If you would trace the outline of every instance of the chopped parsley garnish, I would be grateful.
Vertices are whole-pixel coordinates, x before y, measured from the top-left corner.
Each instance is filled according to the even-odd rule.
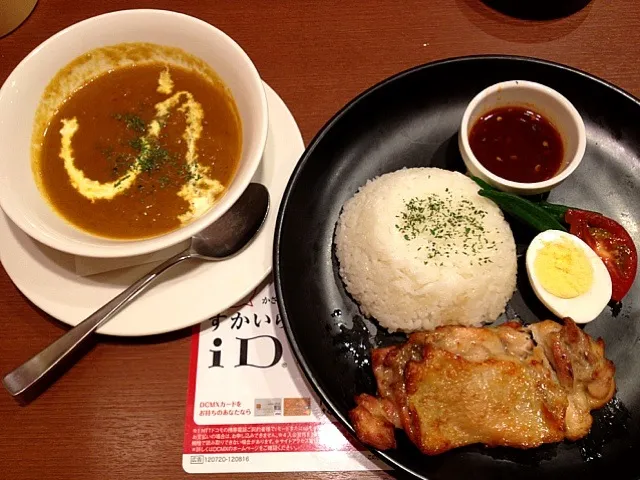
[[[117,188],[122,182],[129,178],[130,175],[128,174],[122,177],[117,181],[116,182],[114,186]]]
[[[146,123],[137,115],[130,113],[123,114],[114,114],[115,119],[119,121],[123,121],[128,129],[134,132],[141,134],[145,133],[146,129]]]
[[[487,251],[496,248],[496,242],[488,239],[484,219],[488,212],[477,207],[474,203],[467,199],[456,199],[447,187],[443,194],[429,194],[424,197],[414,197],[404,201],[404,207],[396,217],[398,221],[395,227],[407,242],[418,239],[419,245],[416,250],[426,265],[431,260],[437,261],[437,265],[441,265],[443,260],[453,255],[464,255],[472,258],[480,264],[492,263],[491,257],[486,256]],[[482,253],[486,254],[479,258]]]
[[[128,172],[134,171],[151,175],[157,172],[159,176],[153,183],[163,188],[183,182],[196,182],[202,179],[201,170],[197,162],[186,163],[179,155],[169,150],[165,144],[166,134],[154,136],[147,134],[147,126],[140,116],[132,113],[114,114],[115,119],[124,123],[128,131],[134,134],[129,138],[120,138],[117,143],[125,150],[115,153],[113,147],[102,148],[101,152],[108,161],[112,162],[112,174],[114,178],[119,178],[115,184],[116,188],[130,176]],[[164,116],[160,121],[161,126],[165,126],[167,120]],[[138,183],[137,189],[145,188]],[[130,147],[131,151],[127,152],[127,147]]]
[[[143,149],[144,146],[142,137],[138,137],[134,138],[129,141],[129,146],[130,146],[135,150],[139,152]]]
[[[136,167],[142,172],[150,173],[161,168],[161,166],[172,158],[172,154],[160,145],[156,140],[153,139],[141,138],[141,148],[137,157]]]

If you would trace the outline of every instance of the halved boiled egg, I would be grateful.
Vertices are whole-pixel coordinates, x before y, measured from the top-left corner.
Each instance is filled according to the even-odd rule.
[[[546,307],[560,318],[570,317],[577,323],[586,323],[596,318],[608,304],[612,293],[612,282],[606,267],[600,258],[584,241],[569,233],[557,230],[549,230],[541,233],[534,238],[528,248],[526,256],[526,267],[529,280],[537,296]]]

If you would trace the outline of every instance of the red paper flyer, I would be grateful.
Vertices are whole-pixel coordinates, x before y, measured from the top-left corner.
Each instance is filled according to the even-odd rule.
[[[183,468],[189,473],[267,472],[290,471],[350,471],[387,469],[388,467],[347,435],[344,429],[328,417],[308,387],[289,347],[276,302],[273,284],[267,283],[257,289],[249,302],[214,317],[196,327],[193,334],[186,411]]]

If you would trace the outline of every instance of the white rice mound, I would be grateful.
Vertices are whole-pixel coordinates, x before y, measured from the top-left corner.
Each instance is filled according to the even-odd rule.
[[[492,322],[502,313],[516,286],[517,260],[513,235],[498,206],[477,193],[479,188],[474,181],[460,173],[434,168],[410,168],[383,175],[370,181],[345,203],[336,228],[335,241],[340,274],[348,291],[359,304],[363,314],[374,318],[390,331],[400,330],[407,332],[432,329],[441,325],[479,325]],[[412,211],[419,215],[403,220],[402,214]]]

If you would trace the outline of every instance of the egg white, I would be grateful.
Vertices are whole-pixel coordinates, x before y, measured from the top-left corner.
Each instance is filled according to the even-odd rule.
[[[570,317],[577,323],[588,323],[597,317],[607,305],[611,297],[612,291],[612,282],[607,269],[600,257],[583,241],[574,235],[558,230],[548,230],[537,235],[532,241],[528,248],[526,256],[526,268],[529,280],[535,293],[542,303],[552,312],[560,318]],[[593,282],[589,290],[583,294],[569,299],[557,297],[545,290],[536,274],[534,267],[534,262],[539,252],[546,243],[558,241],[565,238],[584,252],[593,269]]]

